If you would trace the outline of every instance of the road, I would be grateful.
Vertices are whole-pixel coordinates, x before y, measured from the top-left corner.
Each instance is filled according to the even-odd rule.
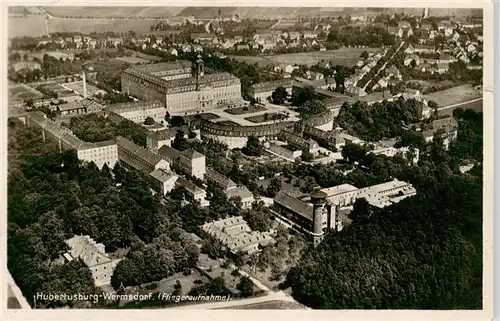
[[[405,43],[404,40],[393,54],[384,64],[378,71],[374,76],[374,77],[367,82],[363,88],[363,90],[366,90],[367,86],[371,83],[372,79],[377,77],[381,71],[385,69],[387,65],[387,64],[396,54],[401,48],[404,44]]]
[[[290,297],[281,291],[268,293],[267,295],[245,299],[232,300],[228,301],[224,301],[210,302],[193,305],[193,304],[171,308],[174,309],[194,309],[198,310],[202,309],[205,310],[222,309],[226,309],[239,306],[255,304],[262,303],[270,301],[279,301],[294,302],[293,298]]]

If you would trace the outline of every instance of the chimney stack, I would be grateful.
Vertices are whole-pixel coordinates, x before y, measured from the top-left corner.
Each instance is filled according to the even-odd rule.
[[[82,75],[83,89],[83,95],[84,99],[87,98],[87,92],[86,77],[85,70]]]

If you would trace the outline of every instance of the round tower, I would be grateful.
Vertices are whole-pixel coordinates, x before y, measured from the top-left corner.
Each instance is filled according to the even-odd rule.
[[[324,233],[323,230],[323,211],[325,203],[327,196],[327,194],[319,190],[314,192],[310,195],[311,199],[311,203],[313,204],[313,216],[312,227],[313,243],[315,247],[322,241]]]

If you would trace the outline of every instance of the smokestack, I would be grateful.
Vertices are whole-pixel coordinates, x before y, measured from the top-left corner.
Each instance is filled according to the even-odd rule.
[[[312,227],[313,243],[315,247],[323,240],[323,233],[324,235],[323,228],[323,213],[324,205],[327,194],[319,190],[310,195],[311,199],[311,203],[313,204],[313,218]]]
[[[83,95],[84,99],[87,98],[87,92],[86,77],[85,70],[82,75],[83,89]]]

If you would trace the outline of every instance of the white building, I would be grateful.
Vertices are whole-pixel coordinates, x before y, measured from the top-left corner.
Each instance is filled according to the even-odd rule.
[[[83,236],[75,236],[65,241],[65,242],[70,248],[69,252],[63,255],[69,262],[76,258],[80,258],[88,267],[91,272],[96,286],[101,286],[110,284],[112,274],[116,266],[120,260],[113,260],[105,253],[105,246],[101,243],[96,243],[89,235]]]
[[[233,253],[237,253],[239,252],[251,254],[259,251],[259,245],[266,246],[275,242],[269,232],[263,232],[252,231],[244,219],[240,216],[236,216],[207,223],[201,226],[201,229],[208,234],[222,242]]]

